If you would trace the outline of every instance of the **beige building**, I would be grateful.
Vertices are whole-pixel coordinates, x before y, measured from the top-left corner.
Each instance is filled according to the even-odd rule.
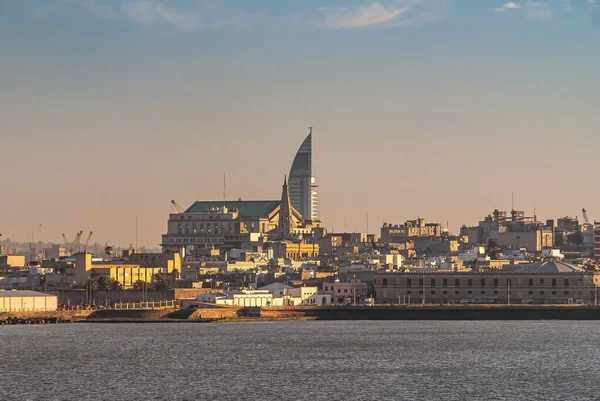
[[[8,291],[0,290],[0,312],[13,312],[36,311],[56,311],[57,307],[58,297],[53,295],[32,291]]]
[[[415,304],[424,303],[428,304],[451,303],[529,303],[542,304],[591,303],[595,302],[595,292],[600,280],[600,272],[586,271],[576,266],[554,261],[545,261],[524,266],[512,271],[504,270],[477,272],[467,272],[377,273],[374,282],[376,301],[380,303],[410,303]]]
[[[73,266],[66,269],[67,282],[79,284],[84,284],[89,280],[100,276],[104,276],[112,278],[117,281],[125,288],[133,286],[137,281],[147,282],[151,282],[156,274],[170,274],[176,271],[181,272],[181,259],[179,254],[175,253],[167,253],[164,257],[160,257],[162,264],[150,265],[147,260],[143,263],[135,263],[128,261],[92,262],[92,254],[84,252],[75,255],[75,262]]]
[[[438,223],[426,223],[425,218],[419,218],[415,220],[409,220],[400,225],[393,225],[388,223],[384,223],[381,229],[380,242],[393,243],[402,242],[409,238],[418,237],[433,237],[442,235],[442,225]]]

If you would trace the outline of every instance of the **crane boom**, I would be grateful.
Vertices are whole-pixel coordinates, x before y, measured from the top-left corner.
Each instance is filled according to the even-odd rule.
[[[173,199],[172,198],[171,202],[175,209],[176,209],[177,213],[183,213],[184,211],[182,207]]]
[[[79,231],[76,236],[71,245],[71,247],[69,250],[69,254],[73,254],[74,253],[76,248],[79,246],[83,232],[84,231]]]
[[[585,208],[583,208],[582,211],[584,222],[585,224],[589,224],[589,220],[587,214],[587,212]]]
[[[65,246],[68,245],[68,241],[64,233],[63,232],[62,236],[64,240],[64,244]]]
[[[85,242],[85,246],[84,251],[87,253],[91,237],[92,237],[93,233],[94,232],[90,231]]]

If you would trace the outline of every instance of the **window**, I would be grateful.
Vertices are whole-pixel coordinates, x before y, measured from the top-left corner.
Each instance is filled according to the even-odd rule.
[[[494,287],[498,287],[498,279],[494,279],[493,282]]]
[[[540,295],[544,295],[546,293],[544,291],[540,291]]]
[[[485,280],[483,277],[481,280],[481,287],[485,287]]]
[[[423,280],[421,277],[419,280],[419,286],[423,286]]]
[[[528,293],[529,295],[533,295],[533,291],[529,291]]]
[[[494,291],[494,295],[497,295],[498,293],[498,291]]]
[[[557,283],[556,285],[556,279],[552,279],[552,287],[556,287]]]
[[[455,291],[455,295],[459,295],[460,293],[460,291]]]
[[[529,279],[529,286],[533,286],[535,284],[533,282],[535,281],[533,279]]]
[[[336,292],[341,293],[341,289],[337,289],[339,290]]]
[[[443,281],[443,285],[445,288],[448,284],[448,279],[444,278]]]
[[[446,295],[447,293],[447,291],[443,291],[443,294]]]
[[[469,278],[468,281],[468,286],[471,287],[472,285],[472,279]]]
[[[347,293],[348,291],[348,289],[344,289],[344,293]]]
[[[192,227],[193,227],[193,234],[196,234],[197,232],[197,227],[195,223],[194,223]]]
[[[564,279],[564,286],[568,287],[569,285],[569,281],[568,279]]]
[[[384,278],[383,281],[382,286],[384,286],[384,287],[388,285],[387,282],[387,278]]]
[[[556,291],[552,291],[552,295],[556,295]]]
[[[412,286],[412,281],[409,277],[409,279],[407,279],[407,286],[410,287]]]
[[[419,292],[420,295],[424,293],[423,292],[421,289]]]
[[[482,290],[481,293],[483,296],[485,294],[485,290]]]
[[[540,279],[540,285],[543,285],[544,283],[544,279],[542,279],[544,278]]]
[[[564,295],[569,295],[569,291],[564,291]]]
[[[435,287],[435,279],[431,279],[430,284],[431,282],[431,287]]]
[[[455,279],[455,287],[459,287],[460,285],[460,279]]]
[[[407,291],[407,294],[410,295],[412,294],[412,291]]]
[[[468,294],[471,295],[472,293],[472,291],[468,291]]]
[[[432,295],[436,294],[436,291],[431,291],[431,294],[434,294]]]

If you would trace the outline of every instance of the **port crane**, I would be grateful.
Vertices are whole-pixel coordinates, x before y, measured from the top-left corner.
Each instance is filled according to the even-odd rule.
[[[94,232],[90,231],[85,242],[84,252],[86,252],[87,253],[91,237],[92,237],[93,233]]]
[[[590,224],[589,219],[587,215],[587,212],[585,208],[583,208],[582,211],[584,222],[586,224]]]
[[[184,209],[173,199],[172,198],[171,203],[175,209],[179,214],[184,213]]]

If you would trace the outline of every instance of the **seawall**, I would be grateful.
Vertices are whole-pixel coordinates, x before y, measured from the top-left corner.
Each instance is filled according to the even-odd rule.
[[[600,307],[572,306],[536,306],[532,305],[522,306],[480,306],[467,305],[463,306],[409,306],[339,307],[262,307],[260,317],[287,318],[312,318],[318,320],[600,320]]]

